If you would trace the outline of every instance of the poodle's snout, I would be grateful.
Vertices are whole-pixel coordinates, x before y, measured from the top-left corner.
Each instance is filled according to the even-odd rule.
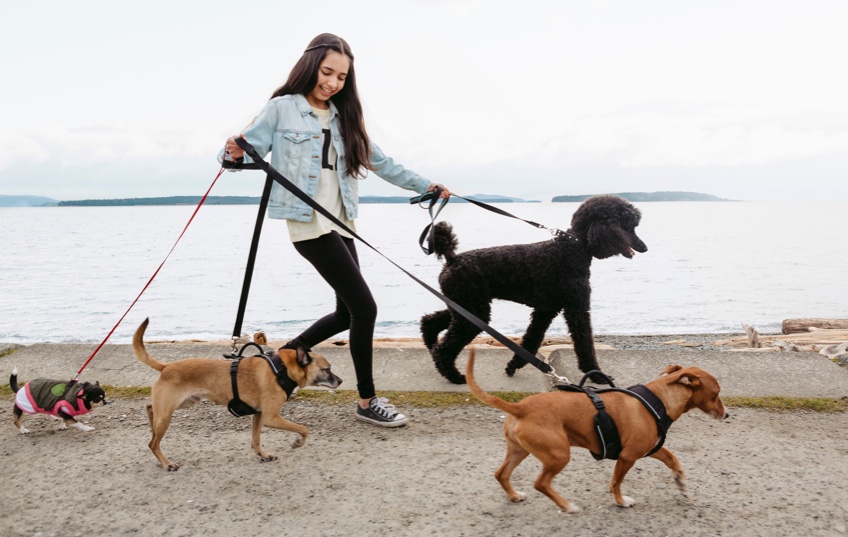
[[[632,237],[631,243],[630,245],[632,250],[636,251],[634,252],[644,253],[648,251],[648,247],[646,245],[639,237],[634,234]]]

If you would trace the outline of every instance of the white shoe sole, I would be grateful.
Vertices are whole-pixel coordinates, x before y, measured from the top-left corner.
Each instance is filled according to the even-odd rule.
[[[405,425],[408,421],[408,417],[405,417],[402,419],[389,422],[376,420],[370,418],[356,413],[355,416],[358,420],[382,427],[391,428],[399,427]]]

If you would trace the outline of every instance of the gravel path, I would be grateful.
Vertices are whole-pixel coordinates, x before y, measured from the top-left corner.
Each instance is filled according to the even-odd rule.
[[[688,493],[680,494],[666,468],[655,460],[640,461],[624,482],[624,492],[638,501],[632,509],[615,508],[607,489],[613,461],[595,462],[587,451],[575,448],[571,462],[554,485],[584,511],[568,516],[532,487],[540,465],[531,457],[516,471],[513,483],[529,497],[521,504],[510,504],[492,474],[503,458],[502,413],[484,406],[402,409],[413,418],[408,426],[394,430],[381,429],[353,420],[353,402],[346,406],[294,399],[283,408],[284,416],[309,426],[312,434],[304,447],[292,450],[293,434],[265,429],[262,444],[281,460],[261,464],[250,449],[250,420],[233,418],[223,408],[206,403],[178,412],[162,446],[166,454],[183,467],[171,474],[160,468],[147,447],[149,431],[144,413],[145,399],[121,399],[86,416],[96,432],[58,431],[46,416],[26,416],[30,435],[19,435],[12,425],[11,398],[5,396],[0,408],[3,485],[0,489],[0,536],[164,535],[173,536],[493,536],[605,535],[610,536],[827,536],[847,534],[848,514],[845,485],[848,480],[848,420],[846,414],[782,413],[730,408],[732,418],[720,423],[697,411],[683,416],[671,429],[666,445],[676,453],[688,474]]]

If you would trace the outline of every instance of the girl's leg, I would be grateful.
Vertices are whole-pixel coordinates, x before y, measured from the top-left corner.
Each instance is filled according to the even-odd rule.
[[[293,243],[296,250],[311,263],[336,293],[336,310],[315,322],[297,338],[309,347],[313,346],[347,329],[350,330],[350,349],[357,377],[357,386],[361,400],[367,401],[375,396],[372,365],[373,341],[373,334],[377,311],[376,303],[359,269],[359,264],[354,241],[333,232],[315,239]]]

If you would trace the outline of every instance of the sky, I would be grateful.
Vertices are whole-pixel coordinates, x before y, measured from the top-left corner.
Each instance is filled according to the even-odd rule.
[[[590,1],[554,0],[325,0],[321,2],[178,0],[141,2],[43,0],[5,4],[0,61],[0,195],[34,195],[66,200],[204,194],[220,168],[215,158],[226,137],[240,132],[263,107],[273,90],[282,84],[309,41],[320,32],[336,33],[351,44],[368,133],[394,160],[461,195],[484,193],[547,201],[553,196],[619,192],[690,191],[747,201],[848,201],[848,3],[841,0]],[[212,195],[260,195],[263,181],[261,172],[226,173],[213,188]],[[360,195],[408,195],[371,174],[360,186]]]

